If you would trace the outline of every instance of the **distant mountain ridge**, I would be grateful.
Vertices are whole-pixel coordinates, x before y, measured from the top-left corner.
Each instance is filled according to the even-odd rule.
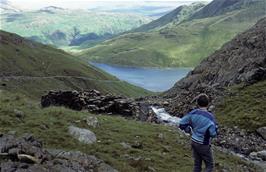
[[[42,8],[38,11],[42,12],[46,12],[55,13],[60,11],[64,11],[65,9],[60,7],[54,6],[48,6],[43,8]]]
[[[79,46],[83,44],[92,44],[106,38],[110,38],[110,35],[115,35],[129,30],[151,21],[151,19],[140,15],[102,12],[98,13],[85,10],[64,9],[60,7],[53,6],[49,6],[39,9],[41,10],[25,11],[10,11],[10,10],[0,14],[1,18],[1,24],[0,29],[10,32],[16,33],[32,40],[47,44],[53,45],[57,47],[74,46]],[[87,37],[93,34],[98,36],[94,37]]]
[[[189,17],[180,22],[175,22],[175,20],[168,20],[171,22],[163,26],[155,23],[161,19],[159,19],[140,27],[136,32],[127,33],[106,41],[91,48],[86,49],[81,52],[79,56],[84,59],[102,63],[107,63],[119,65],[154,67],[192,67],[198,64],[203,59],[221,47],[225,43],[230,40],[239,33],[247,29],[256,23],[260,19],[266,16],[266,0],[227,0],[214,0],[207,5],[197,10],[193,11]],[[179,15],[176,10],[162,17],[163,18],[174,14]]]
[[[13,13],[22,12],[22,10],[18,7],[17,7],[10,2],[11,1],[5,0],[0,0],[0,12],[1,14],[6,13]]]

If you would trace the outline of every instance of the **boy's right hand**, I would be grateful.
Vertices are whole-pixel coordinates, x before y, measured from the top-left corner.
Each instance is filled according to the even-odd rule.
[[[193,129],[189,126],[187,127],[186,127],[184,131],[187,133],[191,134],[192,130]]]

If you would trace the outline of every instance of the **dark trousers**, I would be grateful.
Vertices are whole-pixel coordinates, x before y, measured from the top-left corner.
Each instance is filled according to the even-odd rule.
[[[191,145],[192,145],[193,154],[194,160],[194,172],[201,172],[202,168],[202,162],[204,161],[206,168],[205,172],[212,172],[214,167],[214,163],[213,158],[211,147],[210,145],[204,145],[196,143],[192,141]]]

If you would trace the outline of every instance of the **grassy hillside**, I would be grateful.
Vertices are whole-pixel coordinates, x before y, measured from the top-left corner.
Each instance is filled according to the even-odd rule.
[[[36,96],[40,96],[46,91],[52,89],[91,89],[93,88],[101,91],[127,95],[128,96],[139,96],[148,94],[149,92],[143,89],[131,85],[116,78],[77,59],[61,50],[58,50],[51,47],[27,40],[17,35],[1,31],[0,32],[0,82],[2,88],[14,91],[19,91]]]
[[[84,59],[89,59],[93,61],[123,65],[144,66],[162,67],[177,66],[182,66],[189,67],[197,65],[201,60],[212,53],[239,33],[247,29],[256,23],[262,17],[266,16],[266,6],[264,0],[260,0],[255,3],[243,5],[239,8],[214,16],[196,19],[190,19],[177,24],[173,23],[166,26],[157,31],[153,31],[145,33],[139,32],[126,34],[104,42],[94,47],[85,50],[79,55]]]
[[[16,131],[17,136],[26,133],[31,133],[36,137],[42,140],[45,148],[52,148],[68,150],[76,150],[95,155],[120,171],[132,172],[143,171],[150,171],[154,170],[162,172],[176,171],[175,172],[191,171],[193,164],[191,154],[191,150],[188,139],[178,133],[176,129],[160,125],[137,122],[132,120],[130,121],[123,118],[114,116],[98,115],[99,127],[95,128],[89,127],[83,119],[93,115],[87,112],[80,112],[58,107],[52,107],[43,109],[39,107],[39,103],[28,99],[22,95],[1,91],[0,94],[0,132],[5,133],[9,131]],[[253,166],[246,163],[235,157],[229,156],[215,150],[216,168],[216,172],[225,169],[237,172],[243,170],[243,166],[248,166],[249,171],[261,171]],[[87,128],[95,132],[98,142],[91,145],[85,145],[72,138],[68,133],[67,128],[71,123],[79,127]],[[124,148],[121,144],[122,142],[132,145],[136,141],[142,144],[142,148]],[[21,111],[26,115],[21,118],[17,118],[14,111]]]
[[[254,131],[258,128],[266,126],[266,120],[265,116],[266,106],[265,101],[266,103],[266,80],[258,83],[244,88],[244,89],[240,86],[235,86],[229,90],[230,95],[226,96],[222,102],[221,102],[217,108],[216,113],[219,122],[225,124],[229,126],[239,126],[250,131]]]
[[[132,14],[108,13],[102,13],[90,12],[86,10],[72,10],[64,9],[51,6],[53,7],[42,8],[44,9],[33,11],[27,11],[15,13],[1,13],[1,16],[0,20],[1,24],[0,29],[10,32],[19,34],[20,35],[42,43],[54,45],[58,47],[62,46],[75,45],[79,45],[85,42],[89,43],[110,37],[110,35],[117,34],[137,27],[150,21],[148,17]]]

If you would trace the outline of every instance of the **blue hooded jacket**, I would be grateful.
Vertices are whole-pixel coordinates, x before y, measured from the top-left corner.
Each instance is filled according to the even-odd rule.
[[[179,124],[179,128],[188,132],[189,129],[191,129],[192,137],[192,141],[196,142],[197,143],[205,145],[209,145],[210,143],[211,138],[216,137],[217,135],[218,126],[215,119],[213,114],[205,110],[201,109],[195,109],[186,115],[182,118]]]

